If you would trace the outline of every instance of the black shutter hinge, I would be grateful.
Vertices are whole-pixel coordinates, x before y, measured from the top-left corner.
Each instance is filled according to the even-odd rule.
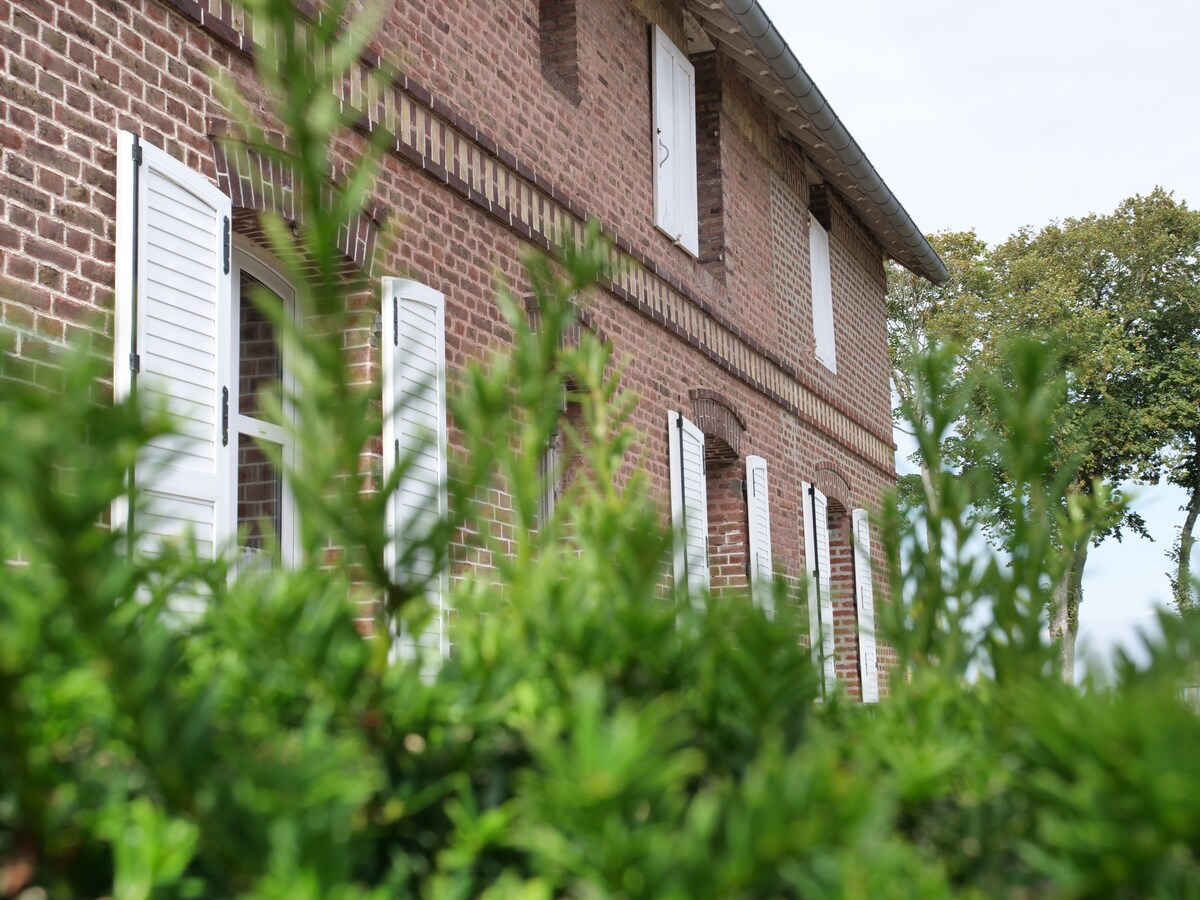
[[[223,254],[223,268],[224,274],[229,274],[231,269],[231,229],[230,220],[227,215],[224,219]]]
[[[141,165],[143,160],[143,155],[141,146],[139,141],[135,137],[132,147],[132,156],[133,160],[136,165]]]
[[[229,391],[228,387],[222,387],[222,446],[228,446],[229,440],[229,420],[230,416],[229,399]]]
[[[136,373],[140,372],[140,355],[135,352],[131,352],[129,356],[129,364],[131,372]]]
[[[398,346],[399,341],[398,338],[399,333],[398,314],[398,297],[393,297],[393,342],[394,346]]]

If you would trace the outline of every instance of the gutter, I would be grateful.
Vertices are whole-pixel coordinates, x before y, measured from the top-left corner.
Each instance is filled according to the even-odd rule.
[[[935,283],[942,284],[948,277],[947,268],[899,201],[885,183],[800,63],[756,0],[722,0],[724,6],[775,73],[784,83],[797,103],[826,142],[857,181],[861,189],[876,205],[920,263],[921,273]]]

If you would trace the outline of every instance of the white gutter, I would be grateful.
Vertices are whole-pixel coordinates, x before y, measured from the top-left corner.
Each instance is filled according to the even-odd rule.
[[[814,127],[856,180],[860,188],[877,206],[884,217],[918,260],[923,274],[935,283],[943,283],[949,275],[945,265],[901,204],[885,183],[800,63],[756,0],[721,0],[727,11],[737,22],[758,52],[782,81]]]

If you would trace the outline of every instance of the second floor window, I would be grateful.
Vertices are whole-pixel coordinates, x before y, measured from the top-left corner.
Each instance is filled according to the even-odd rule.
[[[694,68],[686,56],[656,25],[653,30],[653,105],[655,193],[655,224],[680,246],[696,257],[699,250],[697,181],[695,74]]]

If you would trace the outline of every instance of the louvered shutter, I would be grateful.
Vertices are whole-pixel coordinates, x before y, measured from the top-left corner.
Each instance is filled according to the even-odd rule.
[[[653,91],[656,224],[694,255],[698,254],[698,197],[696,151],[695,70],[686,57],[658,26],[653,27]]]
[[[856,605],[858,624],[860,679],[863,701],[870,703],[877,702],[879,698],[877,672],[870,527],[867,510],[857,509],[852,512],[852,523],[854,538]]]
[[[431,665],[449,652],[445,623],[446,572],[434,570],[434,554],[422,543],[446,512],[446,451],[444,295],[426,286],[406,279],[383,278],[384,366],[384,476],[389,480],[399,466],[404,472],[387,508],[388,560],[398,581],[413,581],[425,584],[425,601],[429,606],[429,619],[418,635],[403,625],[393,629],[395,655],[402,659],[418,658]]]
[[[154,146],[141,143],[133,134],[118,134],[118,185],[114,363],[114,393],[121,400],[136,391],[144,404],[165,407],[174,417],[177,434],[153,440],[138,458],[133,472],[140,503],[131,524],[127,497],[113,507],[114,525],[133,524],[142,536],[141,548],[150,553],[163,542],[192,534],[202,555],[211,559],[233,535],[234,513],[232,498],[233,457],[228,434],[227,410],[231,344],[230,201],[213,184]]]
[[[694,597],[709,588],[707,503],[704,456],[704,435],[695,425],[677,412],[668,411],[668,425],[670,440],[670,464],[672,525],[677,534],[674,558],[674,576],[677,585],[686,584],[690,595]]]
[[[825,691],[830,692],[834,687],[836,678],[834,648],[833,608],[831,589],[831,569],[826,496],[814,486],[806,483],[802,485],[805,502],[805,526],[806,564],[809,575],[811,645],[814,649],[814,657],[821,659]]]
[[[831,371],[836,371],[835,333],[832,300],[830,251],[828,234],[817,218],[810,213],[810,255],[813,319],[816,357]]]
[[[773,572],[770,521],[770,510],[766,459],[758,456],[749,456],[747,460],[747,489],[749,572],[752,595],[756,603],[770,615],[774,616],[774,601],[772,588]]]

